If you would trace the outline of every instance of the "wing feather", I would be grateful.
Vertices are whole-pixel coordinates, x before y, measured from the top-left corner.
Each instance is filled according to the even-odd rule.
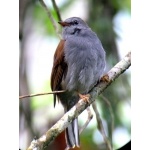
[[[61,90],[63,89],[61,89],[61,85],[62,79],[63,77],[66,72],[67,68],[67,63],[65,61],[64,56],[65,58],[64,53],[64,46],[65,40],[61,40],[56,50],[54,55],[54,59],[53,66],[51,74],[51,87],[52,91]],[[54,94],[54,107],[56,103],[56,95],[58,94]]]

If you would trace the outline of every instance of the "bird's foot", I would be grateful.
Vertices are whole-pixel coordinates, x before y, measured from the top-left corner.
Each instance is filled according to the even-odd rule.
[[[90,99],[90,94],[87,94],[83,95],[79,93],[78,92],[80,99],[83,99],[86,103],[87,101],[89,105],[90,104],[89,97]]]
[[[101,81],[105,82],[109,82],[110,80],[109,81],[109,77],[106,73],[106,75],[102,76],[100,80]]]

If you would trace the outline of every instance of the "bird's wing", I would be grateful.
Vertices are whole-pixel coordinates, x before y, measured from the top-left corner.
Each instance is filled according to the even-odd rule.
[[[52,91],[61,90],[61,85],[62,79],[67,70],[67,63],[65,62],[64,55],[64,46],[65,40],[61,40],[56,50],[54,55],[54,59],[52,71],[51,76],[51,87]],[[56,103],[56,94],[54,94],[54,107]]]

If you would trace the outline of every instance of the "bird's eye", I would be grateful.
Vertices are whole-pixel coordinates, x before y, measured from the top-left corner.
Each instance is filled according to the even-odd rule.
[[[76,19],[74,22],[74,25],[77,25],[78,23],[78,21]]]

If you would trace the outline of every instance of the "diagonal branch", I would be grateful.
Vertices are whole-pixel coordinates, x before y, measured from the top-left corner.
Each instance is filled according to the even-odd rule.
[[[57,14],[58,20],[61,21],[62,21],[59,9],[55,1],[56,0],[52,0],[52,3],[55,10]]]
[[[92,106],[94,111],[96,115],[97,125],[98,129],[101,133],[103,137],[104,141],[106,144],[108,150],[112,150],[112,149],[111,145],[106,135],[103,125],[101,118],[96,105],[95,103],[92,103]]]
[[[61,37],[59,33],[59,29],[57,24],[56,23],[56,22],[48,8],[43,0],[39,0],[42,6],[43,6],[47,13],[50,20],[51,21],[54,28],[59,37],[60,39]]]
[[[36,140],[34,139],[31,143],[31,144],[27,150],[31,150],[35,149],[39,150],[43,150],[63,131],[72,121],[74,119],[80,115],[88,106],[89,104],[83,100],[82,99],[73,107],[54,125],[42,136],[38,139]],[[109,76],[109,80],[108,82],[100,81],[100,83],[98,84],[89,92],[90,96],[89,102],[90,104],[94,102],[97,96],[101,94],[113,81],[128,69],[131,65],[131,52],[129,52],[125,57],[110,70],[107,74],[108,78]]]
[[[111,121],[111,126],[110,124],[111,128],[110,138],[111,148],[112,146],[113,140],[112,135],[114,128],[114,115],[113,110],[111,104],[107,98],[102,94],[101,93],[101,97],[105,102],[108,107],[108,109],[110,113]]]

